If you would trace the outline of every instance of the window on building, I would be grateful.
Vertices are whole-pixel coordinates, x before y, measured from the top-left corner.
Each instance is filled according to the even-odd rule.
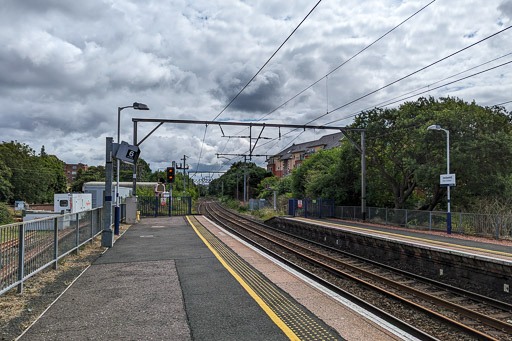
[[[74,171],[73,170],[72,175],[76,175],[77,173],[78,172]]]
[[[73,169],[77,169],[77,166],[75,165],[72,166]]]
[[[76,177],[73,177],[71,178],[73,182],[74,181],[76,180]]]

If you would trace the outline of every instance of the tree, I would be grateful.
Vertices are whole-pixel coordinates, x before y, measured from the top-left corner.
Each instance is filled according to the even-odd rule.
[[[76,180],[71,187],[73,192],[81,192],[85,182],[97,181],[104,182],[105,180],[106,171],[104,166],[90,166],[85,172],[81,169],[78,170]]]
[[[244,166],[244,162],[237,162],[232,164],[229,170],[220,177],[212,181],[209,186],[209,193],[213,195],[220,195],[222,191],[222,183],[224,183],[224,194],[236,199],[238,194],[238,199],[243,199],[243,192]],[[273,175],[265,169],[257,166],[251,162],[245,163],[247,178],[248,179],[247,188],[249,197],[258,197],[261,191],[263,190],[259,183],[265,178]],[[238,178],[238,188],[237,185],[237,176]]]
[[[33,203],[47,202],[53,200],[53,195],[56,191],[60,191],[65,188],[64,171],[62,167],[62,162],[57,157],[48,155],[42,149],[42,156],[36,156],[35,151],[27,145],[16,141],[0,143],[0,198],[12,203],[16,200],[21,200]]]
[[[0,202],[0,225],[13,223],[14,221],[13,214],[5,204]]]
[[[439,186],[439,175],[446,173],[446,139],[443,133],[425,130],[430,124],[438,124],[450,131],[451,172],[457,174],[457,186],[453,192],[453,199],[461,209],[468,209],[475,200],[475,196],[496,196],[509,190],[512,166],[508,161],[512,156],[511,116],[501,108],[486,108],[454,98],[447,97],[438,99],[431,98],[421,98],[414,102],[407,102],[394,109],[374,109],[363,113],[356,118],[353,126],[366,128],[368,165],[371,172],[379,176],[393,194],[395,208],[418,207],[432,210],[440,203],[444,201],[446,189]]]

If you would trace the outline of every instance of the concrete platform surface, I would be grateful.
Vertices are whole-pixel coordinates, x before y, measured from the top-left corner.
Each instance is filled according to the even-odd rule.
[[[26,332],[20,339],[24,341],[35,340],[226,340],[288,340],[286,336],[213,255],[182,217],[148,218],[133,226],[72,285]]]

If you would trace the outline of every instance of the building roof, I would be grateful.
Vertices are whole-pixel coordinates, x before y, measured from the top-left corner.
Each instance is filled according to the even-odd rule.
[[[137,182],[137,186],[146,187],[153,187],[159,183],[157,182]],[[86,182],[82,185],[85,187],[86,186],[105,186],[105,182],[96,182],[92,181],[94,182]],[[119,182],[119,186],[121,187],[125,187],[132,188],[133,183],[131,182]],[[115,186],[116,185],[116,181],[112,181],[113,186]]]
[[[319,139],[298,144],[294,144],[291,146],[274,155],[275,156],[280,156],[279,159],[284,160],[291,159],[293,153],[302,152],[306,152],[308,148],[324,145],[324,149],[331,149],[339,146],[340,144],[339,142],[342,137],[342,133],[340,132],[323,136]]]

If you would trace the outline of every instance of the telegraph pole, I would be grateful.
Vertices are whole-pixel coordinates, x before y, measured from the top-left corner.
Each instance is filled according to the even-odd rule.
[[[185,154],[183,159],[182,159],[184,163],[183,164],[183,186],[184,184],[183,192],[183,196],[185,196],[186,179],[186,160],[187,156]]]
[[[246,169],[247,171],[246,162],[247,156],[244,156],[244,187],[243,202],[245,206],[246,201],[247,187],[247,174]]]
[[[188,156],[184,155],[184,157],[185,158],[179,159],[184,161],[183,166],[184,167],[181,167],[181,163],[179,167],[176,167],[176,169],[183,169],[183,187],[184,185],[183,192],[183,196],[185,196],[186,180],[186,169],[188,169],[188,166],[186,166],[186,160]]]

